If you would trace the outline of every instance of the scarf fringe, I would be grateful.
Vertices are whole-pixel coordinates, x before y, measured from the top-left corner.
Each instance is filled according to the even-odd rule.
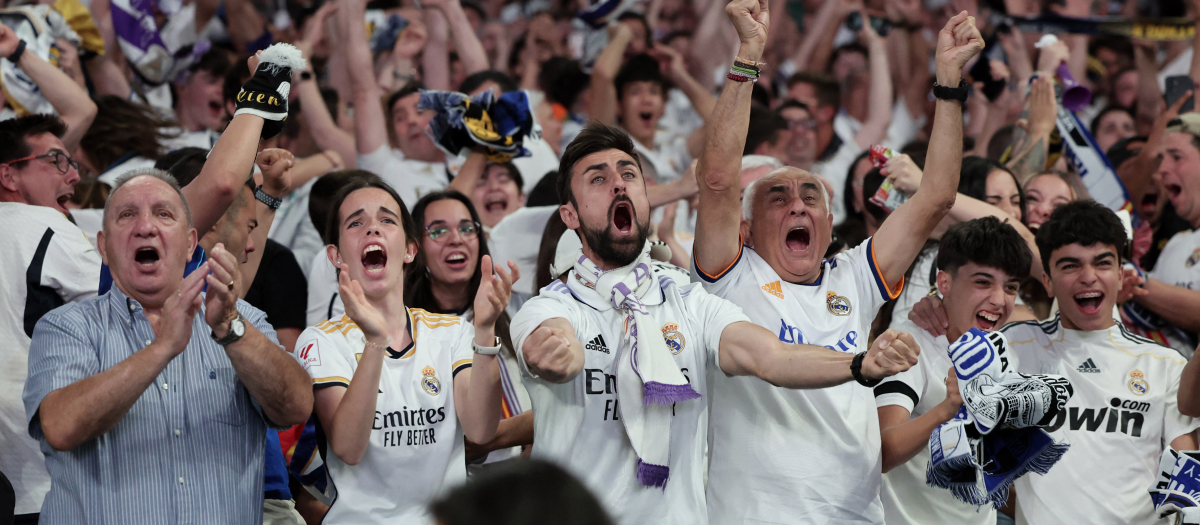
[[[639,458],[637,461],[636,475],[638,480],[641,485],[651,487],[659,487],[664,489],[669,477],[669,467],[660,465],[656,465],[644,462]]]
[[[702,396],[694,390],[690,384],[673,385],[654,381],[650,381],[643,384],[643,405],[657,404],[662,405],[670,405],[677,402],[700,398]]]

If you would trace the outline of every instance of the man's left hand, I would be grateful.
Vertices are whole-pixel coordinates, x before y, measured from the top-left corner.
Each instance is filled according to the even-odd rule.
[[[276,148],[269,148],[258,153],[255,162],[262,172],[263,191],[273,197],[283,199],[290,191],[290,169],[295,165],[295,157],[289,150]]]
[[[961,78],[962,69],[972,58],[983,50],[984,42],[976,26],[974,17],[969,16],[965,10],[950,19],[938,35],[936,53],[936,71],[938,84],[949,87],[957,87]]]
[[[241,288],[241,278],[236,257],[226,249],[222,243],[217,243],[209,255],[209,268],[211,273],[206,276],[207,290],[205,301],[205,321],[212,329],[215,336],[219,338],[227,334],[230,328],[230,323],[237,315],[236,307]]]

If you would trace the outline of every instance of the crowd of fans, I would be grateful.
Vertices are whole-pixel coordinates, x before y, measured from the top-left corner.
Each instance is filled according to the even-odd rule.
[[[1200,499],[1181,488],[1172,508],[1150,494],[1172,488],[1166,454],[1200,449],[1200,365],[1190,365],[1200,327],[1200,114],[1192,111],[1192,87],[1200,82],[1200,0],[604,0],[580,3],[551,0],[0,0],[0,408],[0,523],[443,523],[715,523],[1168,523],[1170,512],[1200,525]],[[969,479],[935,483],[952,428],[971,440]],[[1000,418],[1004,436],[1046,436],[1053,459],[997,449],[986,414]],[[990,377],[1009,390],[980,385],[961,350],[977,343],[1000,357]],[[1065,384],[1063,401],[1009,406],[1022,389]]]

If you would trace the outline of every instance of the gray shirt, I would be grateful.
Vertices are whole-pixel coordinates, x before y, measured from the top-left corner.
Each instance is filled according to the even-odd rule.
[[[202,308],[193,321],[192,337],[184,351],[172,360],[112,430],[65,453],[48,446],[37,412],[45,395],[111,368],[149,344],[156,338],[140,304],[114,286],[107,294],[61,307],[44,316],[35,326],[29,357],[29,372],[23,396],[30,435],[40,443],[53,484],[41,510],[41,523],[204,524],[220,523],[243,524],[262,522],[265,433],[268,425],[259,406],[239,380],[224,349],[214,342]],[[240,300],[236,307],[245,319],[275,343],[277,336],[261,311]]]

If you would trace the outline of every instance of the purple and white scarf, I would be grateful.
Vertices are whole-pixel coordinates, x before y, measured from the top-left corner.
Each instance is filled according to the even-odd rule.
[[[646,243],[639,258],[627,266],[607,271],[601,269],[580,252],[566,283],[576,295],[589,303],[600,303],[625,312],[624,332],[617,355],[617,394],[621,409],[620,417],[637,457],[637,480],[644,486],[665,487],[669,474],[669,445],[673,403],[699,398],[700,394],[693,389],[681,372],[643,301],[653,293],[659,293],[658,281],[651,267],[650,243]]]

